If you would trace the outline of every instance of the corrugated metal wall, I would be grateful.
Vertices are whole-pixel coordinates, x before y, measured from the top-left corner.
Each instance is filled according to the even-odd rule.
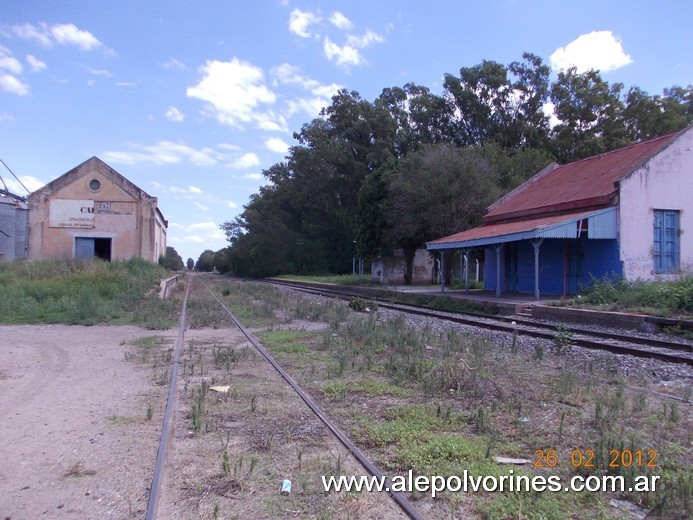
[[[27,234],[28,210],[23,203],[14,201],[8,197],[0,196],[0,259],[10,260],[17,259],[26,258],[27,248]]]

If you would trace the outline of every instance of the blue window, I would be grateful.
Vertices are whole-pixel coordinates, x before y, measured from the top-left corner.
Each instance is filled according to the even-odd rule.
[[[672,210],[654,210],[654,271],[658,274],[665,274],[678,272],[680,267],[679,262],[680,238],[679,216],[680,212]]]

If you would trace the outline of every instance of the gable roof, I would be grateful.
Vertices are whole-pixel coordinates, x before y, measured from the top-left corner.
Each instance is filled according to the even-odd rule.
[[[156,202],[156,198],[150,195],[126,178],[121,174],[97,157],[93,156],[76,167],[45,185],[28,196],[31,198],[47,196],[54,192],[95,171],[107,176],[122,189],[134,198],[139,199],[149,199]]]
[[[552,164],[489,207],[489,211],[484,218],[484,223],[489,223],[553,214],[603,207],[613,204],[617,189],[617,183],[664,149],[681,135],[693,128],[690,126],[680,131],[560,166]]]

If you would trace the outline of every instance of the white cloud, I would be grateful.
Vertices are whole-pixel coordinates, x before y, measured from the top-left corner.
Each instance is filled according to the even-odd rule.
[[[199,209],[204,211],[208,211],[210,209],[209,207],[202,204],[197,201],[193,201],[193,204]]]
[[[285,154],[288,150],[289,146],[286,142],[281,139],[277,138],[270,138],[265,141],[266,148],[273,152],[281,154]]]
[[[178,143],[167,141],[161,141],[153,145],[127,144],[133,151],[107,151],[101,155],[104,162],[131,165],[149,163],[157,165],[176,164],[185,160],[197,166],[209,166],[217,164],[223,159],[223,155],[212,148],[195,149],[183,143]]]
[[[32,176],[19,176],[19,182],[13,177],[3,177],[7,186],[9,191],[15,194],[20,195],[26,194],[27,188],[31,193],[39,189],[45,185],[45,183],[38,179]]]
[[[250,174],[245,174],[244,177],[245,179],[254,180],[259,180],[263,179],[263,177],[262,173],[248,173]]]
[[[297,8],[292,10],[289,17],[289,31],[298,36],[304,38],[309,38],[315,35],[309,31],[309,27],[320,22],[321,18],[314,13],[306,11],[306,12],[300,10]]]
[[[179,248],[179,252],[183,255],[183,249],[187,248],[186,255],[193,257],[192,251],[197,250],[201,247],[205,249],[217,250],[228,245],[224,231],[220,229],[216,223],[210,219],[205,222],[196,223],[188,225],[176,225],[174,230],[170,229],[174,227],[171,223],[168,228],[172,231],[167,239],[170,244],[175,244]]]
[[[200,71],[203,77],[198,84],[187,89],[187,96],[199,99],[208,103],[208,110],[220,123],[239,128],[243,128],[243,123],[255,122],[257,124],[271,118],[267,113],[258,112],[258,108],[262,105],[272,105],[276,100],[276,95],[264,84],[264,77],[262,69],[234,57],[230,62],[216,61],[207,61],[204,66],[200,67]]]
[[[11,120],[15,119],[14,118],[13,116],[4,112],[0,112],[0,121]]]
[[[26,60],[29,65],[34,72],[39,72],[47,68],[47,64],[39,59],[32,55],[27,55]]]
[[[178,60],[174,58],[170,58],[168,61],[163,64],[163,68],[165,69],[169,69],[186,70],[187,68],[185,64],[179,60]]]
[[[258,166],[260,163],[259,159],[255,153],[245,153],[240,157],[233,160],[228,166],[235,169],[242,169],[249,168],[254,166]]]
[[[42,23],[39,28],[31,24],[14,25],[10,28],[14,34],[19,37],[26,40],[32,40],[46,47],[49,47],[53,45],[53,41],[50,35],[50,33],[46,24]]]
[[[231,144],[225,143],[221,143],[217,145],[217,148],[228,150],[236,152],[243,150],[239,146]]]
[[[0,69],[0,89],[2,90],[22,96],[29,94],[29,86],[16,77],[10,74],[4,73]]]
[[[257,128],[267,131],[287,132],[288,130],[287,122],[285,117],[273,111],[266,111],[268,112],[254,114]]]
[[[0,45],[0,69],[4,69],[8,72],[14,75],[21,74],[23,67],[21,63],[18,59],[14,57],[10,49]]]
[[[330,60],[334,59],[337,65],[341,67],[347,67],[351,65],[359,65],[363,62],[363,58],[357,49],[347,44],[343,46],[339,46],[327,37],[325,37],[323,45],[324,55]]]
[[[89,73],[90,74],[94,76],[108,78],[113,77],[113,74],[108,71],[109,70],[101,69],[94,69],[90,67],[86,66],[88,67],[85,67]]]
[[[188,187],[188,191],[191,193],[198,194],[202,194],[202,190],[200,188],[191,185],[191,186]]]
[[[329,21],[335,26],[340,29],[345,30],[351,29],[353,25],[351,21],[344,15],[340,12],[336,11],[330,16]]]
[[[236,202],[232,201],[227,201],[227,206],[232,209],[237,209],[239,206]]]
[[[192,231],[215,230],[219,228],[214,222],[210,220],[210,221],[200,223],[192,224],[186,227],[187,231]]]
[[[384,38],[375,32],[369,29],[362,36],[350,35],[347,39],[347,44],[356,48],[366,48],[376,43],[382,43],[384,40]]]
[[[102,44],[94,35],[87,31],[79,29],[73,24],[59,24],[51,27],[51,33],[53,37],[59,44],[66,45],[75,45],[84,50],[91,50],[100,47]]]
[[[323,43],[323,50],[326,57],[330,60],[334,60],[337,65],[347,70],[351,66],[357,66],[366,62],[359,50],[369,47],[374,44],[383,42],[384,38],[375,32],[369,29],[362,36],[352,35],[348,35],[346,43],[342,46],[338,45],[326,36]]]
[[[32,40],[46,47],[50,47],[56,43],[62,45],[71,45],[76,46],[83,50],[92,50],[104,46],[93,34],[88,31],[79,28],[73,24],[55,24],[51,26],[43,22],[36,26],[31,24],[13,25],[10,29],[17,37],[28,40]]]
[[[295,85],[310,93],[313,97],[298,97],[287,101],[287,116],[290,117],[297,113],[302,112],[312,118],[317,117],[323,108],[330,105],[332,96],[336,94],[343,87],[337,83],[323,84],[315,80],[302,75],[299,68],[288,63],[284,63],[270,70],[275,85]]]
[[[617,69],[632,63],[632,57],[625,53],[621,43],[611,31],[594,31],[582,35],[564,47],[559,48],[550,56],[551,66],[555,71],[565,70],[571,67],[576,67],[578,73],[582,73],[592,69],[604,72]]]
[[[2,90],[22,96],[29,94],[29,87],[19,76],[23,69],[21,62],[13,56],[12,52],[7,48],[0,45],[0,90]]]
[[[165,114],[166,118],[170,121],[175,122],[182,122],[185,118],[184,114],[180,110],[172,106],[168,108]]]

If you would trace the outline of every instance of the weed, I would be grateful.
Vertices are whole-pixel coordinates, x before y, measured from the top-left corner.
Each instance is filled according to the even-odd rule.
[[[556,327],[556,335],[553,340],[556,354],[561,355],[565,354],[569,349],[572,344],[573,333],[566,328],[565,324],[559,323]]]
[[[83,461],[78,461],[63,475],[66,477],[70,477],[79,478],[85,476],[92,476],[96,474],[96,471],[91,469],[84,469]]]
[[[543,360],[544,356],[544,347],[541,345],[535,344],[534,347],[534,359],[539,360]]]
[[[150,403],[148,403],[147,406],[146,414],[146,418],[147,420],[151,420],[153,417],[153,409]]]
[[[356,312],[373,312],[377,310],[378,306],[374,301],[369,302],[361,298],[355,297],[349,302],[348,307]]]

